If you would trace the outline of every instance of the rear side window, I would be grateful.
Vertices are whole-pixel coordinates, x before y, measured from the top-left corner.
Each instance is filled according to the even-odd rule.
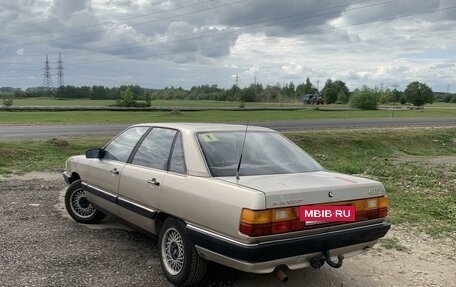
[[[171,156],[170,163],[170,171],[177,173],[184,174],[186,174],[186,168],[185,164],[184,155],[182,144],[182,137],[180,133],[179,133],[174,144],[174,145]]]
[[[104,149],[104,154],[103,158],[106,159],[118,161],[123,162],[127,162],[128,158],[139,140],[150,127],[134,127],[125,131],[118,136],[109,143]]]
[[[153,128],[151,132],[146,136],[138,149],[132,161],[132,164],[163,170],[167,170],[168,161],[170,154],[172,145],[177,131],[169,129],[161,128]]]

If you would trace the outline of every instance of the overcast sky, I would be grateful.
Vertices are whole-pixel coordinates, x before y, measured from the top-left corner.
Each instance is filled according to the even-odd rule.
[[[216,84],[222,87],[230,87],[238,74],[240,86],[248,86],[256,81],[265,85],[288,82],[301,83],[308,77],[321,89],[326,79],[343,80],[351,90],[362,85],[392,87],[396,83],[401,91],[409,82],[417,80],[427,83],[435,91],[456,92],[456,0],[280,0],[172,0],[166,1],[136,0],[132,1],[122,0],[1,0],[0,5],[0,86],[27,87],[42,86],[45,56],[49,55],[53,85],[57,84],[56,72],[58,53],[63,55],[65,84],[118,86],[124,84],[138,84],[144,87],[159,88],[170,86],[189,88],[194,85]]]

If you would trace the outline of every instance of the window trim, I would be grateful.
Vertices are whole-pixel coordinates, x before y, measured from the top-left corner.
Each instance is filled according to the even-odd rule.
[[[188,173],[187,167],[186,165],[185,154],[183,146],[183,137],[181,136],[181,142],[182,153],[184,168],[184,173],[180,173],[175,171],[171,171],[170,168],[171,163],[172,155],[174,151],[175,145],[180,134],[181,135],[182,135],[183,134],[179,131],[177,131],[177,132],[174,139],[172,144],[168,161],[167,171],[175,174],[182,175],[187,175]]]
[[[150,132],[151,128],[150,126],[145,126],[140,125],[136,126],[132,126],[125,129],[119,133],[104,145],[101,149],[103,153],[103,157],[100,158],[100,160],[103,160],[117,162],[128,164],[132,155],[143,140],[146,135]],[[126,162],[122,161],[111,159],[104,158],[105,152],[106,147],[123,134],[129,130],[135,128],[139,128],[143,127],[148,128],[136,143],[129,156]]]
[[[182,148],[184,161],[185,173],[181,173],[175,172],[170,171],[171,156],[173,151],[174,151],[175,142],[177,141],[177,137],[181,134],[180,130],[172,128],[157,126],[150,126],[148,131],[144,134],[135,147],[130,155],[129,160],[128,158],[127,164],[129,164],[149,169],[158,171],[167,172],[171,172],[175,174],[183,175],[187,175],[189,173],[188,172],[185,159],[185,153],[183,148],[183,144],[182,144]],[[166,169],[159,169],[148,166],[141,165],[135,164],[134,165],[133,160],[137,153],[140,147],[146,138],[154,129],[163,129],[175,131],[175,134],[169,151],[167,160],[166,165]],[[182,139],[182,143],[183,143],[183,137]]]

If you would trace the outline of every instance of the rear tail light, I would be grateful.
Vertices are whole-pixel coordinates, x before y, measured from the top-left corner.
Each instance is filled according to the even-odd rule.
[[[242,233],[252,237],[283,233],[308,229],[331,225],[340,224],[340,222],[328,223],[310,222],[300,221],[299,207],[290,207],[286,208],[280,208],[261,210],[253,210],[244,208],[242,211],[239,230]],[[350,205],[355,206],[356,214],[356,221],[360,221],[378,218],[382,218],[386,216],[388,211],[388,199],[385,195],[381,197],[371,198],[359,200],[332,203],[327,205]]]

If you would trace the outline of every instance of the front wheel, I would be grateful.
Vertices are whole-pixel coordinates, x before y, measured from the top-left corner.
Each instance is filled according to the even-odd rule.
[[[160,260],[162,269],[169,282],[170,282],[176,286],[186,286],[195,284],[199,282],[205,274],[207,263],[204,259],[199,256],[193,244],[185,231],[185,226],[183,222],[174,218],[169,218],[165,220],[160,232],[159,239]]]
[[[77,221],[83,223],[95,223],[104,218],[106,216],[96,209],[88,200],[82,188],[80,180],[76,180],[68,187],[65,196],[65,206],[67,211],[72,218]]]

